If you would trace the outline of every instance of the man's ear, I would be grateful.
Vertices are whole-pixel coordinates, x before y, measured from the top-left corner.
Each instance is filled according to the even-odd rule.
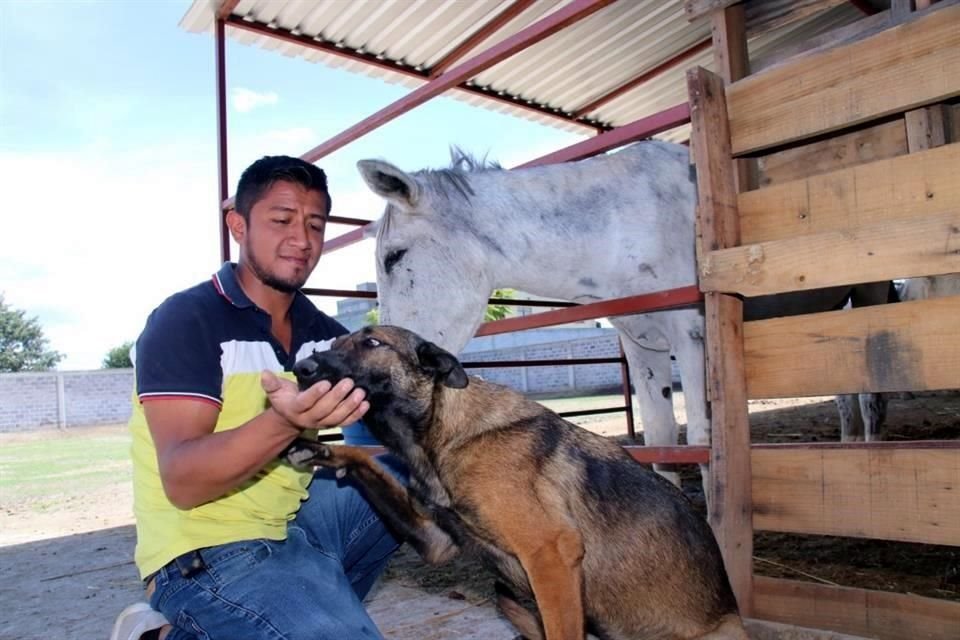
[[[464,369],[456,357],[433,343],[425,341],[417,347],[417,355],[422,368],[433,375],[436,380],[442,381],[445,386],[457,389],[465,388],[468,384],[468,378]]]
[[[232,237],[238,244],[242,245],[246,232],[246,222],[243,217],[234,209],[230,209],[226,214],[226,223],[230,231]]]

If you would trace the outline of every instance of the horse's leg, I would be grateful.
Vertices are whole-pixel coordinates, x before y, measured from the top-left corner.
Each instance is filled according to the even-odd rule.
[[[840,419],[841,433],[841,442],[864,441],[864,424],[860,412],[860,407],[857,396],[854,394],[836,395],[835,400]]]
[[[698,309],[686,309],[668,312],[671,323],[671,347],[676,357],[681,377],[687,423],[687,445],[710,446],[711,430],[706,393],[705,372],[704,317]],[[709,505],[708,486],[708,464],[701,464],[700,468],[705,499]]]
[[[864,427],[864,440],[868,442],[873,441],[880,441],[885,439],[885,434],[887,402],[887,395],[880,393],[863,393],[859,395],[859,405]]]
[[[678,430],[673,411],[672,394],[672,381],[669,349],[664,349],[666,335],[651,322],[640,317],[625,321],[618,321],[615,326],[619,329],[623,347],[640,410],[645,444],[655,446],[668,446],[677,444]],[[656,471],[676,485],[680,485],[678,474],[661,465],[653,465]]]
[[[887,398],[879,393],[861,393],[857,399],[852,396],[838,396],[836,400],[841,417],[841,441],[872,441],[884,439]],[[852,288],[850,296],[851,307],[858,308],[896,302],[900,299],[891,280],[857,285]],[[855,415],[856,419],[852,424],[845,424],[844,415]]]

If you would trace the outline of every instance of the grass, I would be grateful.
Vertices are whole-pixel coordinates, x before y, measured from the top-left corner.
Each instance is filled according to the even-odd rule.
[[[80,429],[65,432],[51,431],[0,436],[0,504],[7,506],[15,502],[34,502],[42,496],[47,503],[52,496],[82,494],[92,489],[116,483],[130,483],[132,470],[129,458],[130,439],[124,427]]]
[[[130,438],[124,425],[106,427],[74,428],[64,431],[50,430],[11,434],[0,434],[0,507],[10,507],[15,504],[36,511],[48,510],[60,500],[112,485],[131,482],[132,470],[129,456]],[[544,399],[541,403],[558,412],[602,408],[624,405],[622,395],[610,395]],[[574,422],[585,425],[608,421],[623,424],[623,412],[573,418]]]

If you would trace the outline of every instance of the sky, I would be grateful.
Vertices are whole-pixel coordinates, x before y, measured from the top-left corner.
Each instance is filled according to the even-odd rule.
[[[97,369],[110,349],[137,338],[150,311],[172,293],[207,279],[219,266],[216,124],[213,34],[191,34],[177,26],[191,3],[185,0],[95,1],[0,0],[0,292],[8,305],[37,318],[52,348],[64,354],[61,370]],[[374,78],[292,58],[227,39],[228,157],[231,191],[244,167],[265,154],[299,155],[408,93],[409,89]],[[354,167],[359,158],[383,158],[407,170],[447,166],[451,144],[509,167],[581,140],[583,136],[439,97],[317,162],[328,174],[335,215],[373,219],[383,213],[382,201],[367,190]],[[359,283],[376,280],[372,239],[324,256],[307,286],[352,289]],[[336,313],[333,298],[313,298],[323,311]],[[328,239],[350,229],[331,225]]]

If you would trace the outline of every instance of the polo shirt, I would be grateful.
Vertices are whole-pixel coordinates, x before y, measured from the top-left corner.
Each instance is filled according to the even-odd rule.
[[[300,291],[295,295],[290,311],[292,326],[291,350],[288,354],[272,334],[270,315],[256,306],[241,289],[232,263],[226,263],[210,280],[171,296],[151,313],[134,349],[136,386],[131,419],[134,501],[137,530],[135,560],[142,578],[148,576],[179,555],[195,549],[255,538],[285,539],[287,525],[305,498],[312,475],[276,460],[268,464],[252,478],[223,497],[191,509],[181,510],[166,499],[159,473],[156,451],[143,411],[143,403],[172,398],[190,398],[216,405],[220,411],[214,432],[234,429],[260,414],[269,403],[260,383],[260,372],[266,369],[293,380],[292,365],[315,350],[326,350],[335,337],[347,333],[346,328],[317,309]]]

